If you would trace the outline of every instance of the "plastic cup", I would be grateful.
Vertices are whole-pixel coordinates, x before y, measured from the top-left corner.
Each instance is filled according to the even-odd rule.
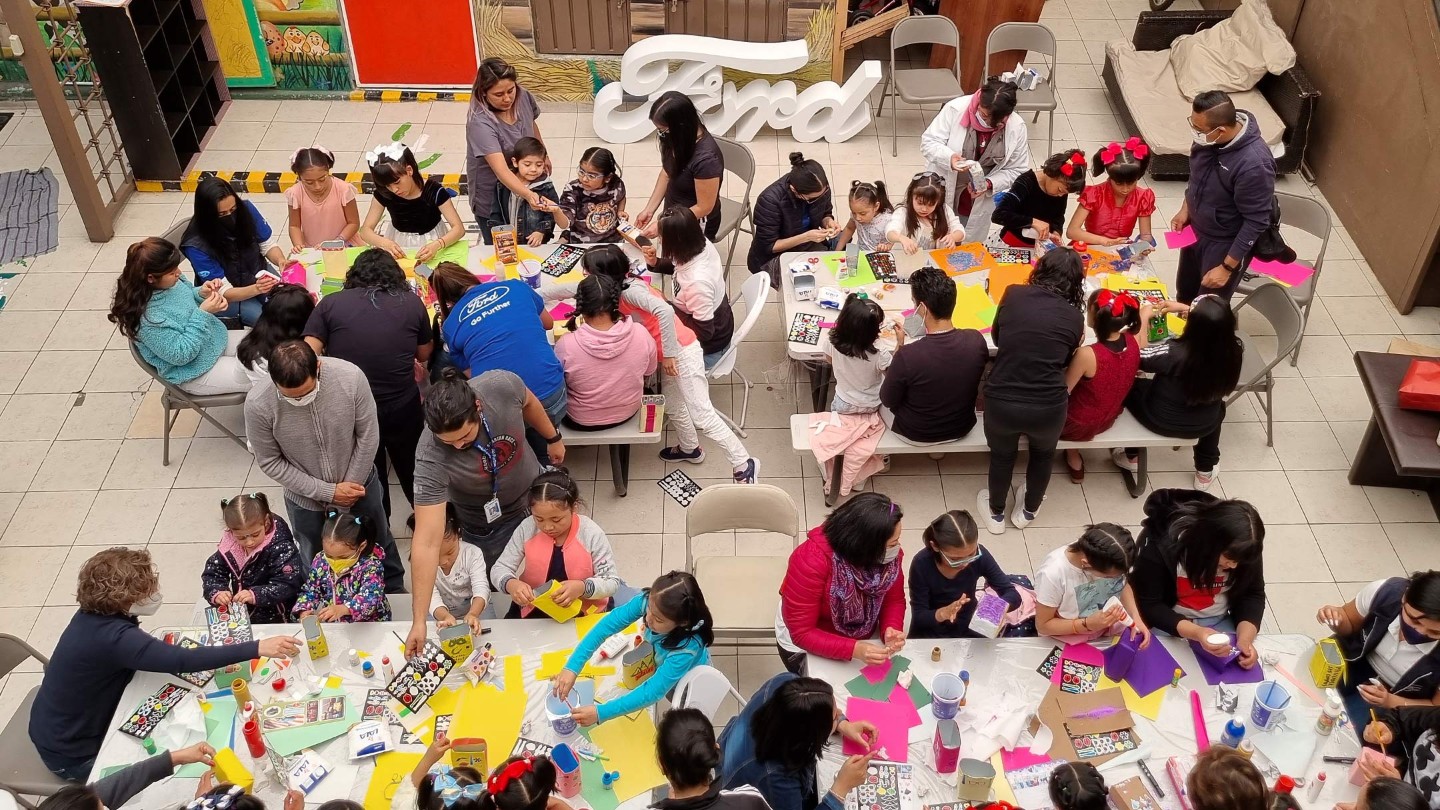
[[[1281,685],[1274,681],[1264,681],[1257,687],[1252,707],[1251,718],[1253,725],[1260,729],[1269,729],[1279,725],[1291,699],[1290,693]]]
[[[937,720],[953,719],[957,715],[960,701],[964,696],[966,689],[964,682],[956,675],[948,672],[938,674],[934,679],[931,686],[932,711]]]
[[[546,713],[555,733],[560,736],[568,736],[575,733],[578,728],[578,724],[571,715],[571,708],[566,702],[551,694],[546,700]]]
[[[525,259],[518,263],[518,273],[520,277],[526,284],[532,288],[537,289],[541,286],[542,267],[539,261]]]

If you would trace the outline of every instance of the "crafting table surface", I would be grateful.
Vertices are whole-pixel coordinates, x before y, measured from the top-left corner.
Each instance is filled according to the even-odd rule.
[[[322,625],[329,650],[328,657],[312,665],[302,640],[300,657],[281,675],[287,679],[287,700],[298,699],[289,685],[296,683],[296,670],[338,677],[357,712],[363,707],[368,690],[385,688],[377,661],[387,654],[399,669],[403,664],[400,639],[408,634],[410,622],[389,622]],[[477,644],[491,643],[496,656],[495,671],[503,670],[506,656],[521,655],[526,701],[524,720],[530,727],[521,735],[551,745],[568,739],[557,736],[546,718],[544,699],[550,692],[549,680],[535,678],[543,653],[571,650],[578,642],[576,624],[539,620],[487,620],[483,627],[493,630],[477,639]],[[136,762],[148,756],[139,740],[116,731],[146,696],[168,683],[194,688],[173,675],[139,672],[134,676],[124,692],[91,775],[95,779],[108,767]],[[343,735],[313,748],[333,770],[306,800],[312,807],[331,799],[346,798],[363,803],[373,770],[372,759],[348,760],[347,737]],[[148,788],[124,807],[155,809],[181,806],[193,796],[199,778],[172,777]],[[281,807],[283,792],[263,763],[253,762],[237,726],[234,737],[234,752],[255,778],[255,794],[273,808]],[[376,663],[376,677],[366,678],[347,661],[350,648],[368,653]],[[295,625],[254,625],[255,638],[298,634],[301,626]],[[602,698],[618,687],[618,663],[616,674],[597,678],[596,692]],[[620,804],[618,810],[641,810],[649,804],[650,792],[646,792]],[[252,684],[251,691],[257,702],[277,699],[271,686]],[[458,666],[445,681],[446,688],[468,684]],[[161,740],[175,721],[173,712],[157,726],[154,737]],[[508,747],[503,751],[489,750],[489,761],[493,768],[511,753]],[[577,809],[590,807],[582,795],[569,800]],[[404,746],[397,750],[413,754],[423,753],[423,746]],[[205,692],[228,688],[211,680]],[[171,628],[155,630],[156,637],[185,628]],[[202,739],[197,730],[184,743],[191,744]],[[182,703],[194,706],[195,697],[187,696]],[[437,641],[434,625],[430,626],[430,640]],[[573,734],[568,741],[581,739]]]
[[[909,640],[903,652],[916,679],[928,688],[938,672],[970,672],[968,700],[956,718],[962,732],[961,758],[989,760],[1001,747],[1000,737],[1020,734],[1051,684],[1035,671],[1059,643],[1047,638],[993,640]],[[1260,748],[1254,759],[1270,783],[1276,779],[1264,752],[1271,748],[1269,736],[1286,759],[1306,763],[1291,777],[1312,779],[1322,770],[1327,772],[1326,784],[1316,801],[1307,802],[1304,788],[1294,792],[1303,807],[1328,810],[1338,801],[1353,801],[1358,789],[1348,782],[1348,765],[1322,763],[1322,756],[1354,756],[1359,748],[1352,726],[1337,727],[1327,738],[1313,734],[1321,708],[1307,693],[1324,694],[1313,684],[1308,665],[1315,641],[1303,635],[1265,635],[1255,642],[1261,657],[1277,656],[1278,668],[1263,663],[1266,680],[1273,678],[1293,695],[1281,730],[1259,732],[1249,720],[1256,683],[1234,685],[1240,702],[1233,716],[1246,721],[1246,736]],[[1181,810],[1164,768],[1168,757],[1196,753],[1189,691],[1193,688],[1201,694],[1210,742],[1217,745],[1224,725],[1232,716],[1215,708],[1215,688],[1208,685],[1187,641],[1156,636],[1152,643],[1164,643],[1186,675],[1177,689],[1165,684],[1156,720],[1130,708],[1141,743],[1139,750],[1099,766],[1110,786],[1142,773],[1134,761],[1143,758],[1167,795],[1159,801],[1166,810]],[[908,754],[916,795],[903,810],[911,810],[956,799],[955,774],[941,776],[934,771],[933,741],[936,721],[929,705],[919,709],[921,724],[910,729]],[[850,693],[845,685],[859,674],[860,664],[819,658],[808,656],[809,674],[833,684],[842,708]],[[837,742],[827,746],[816,775],[821,793],[829,789],[844,758]],[[994,788],[1008,790],[1003,773],[997,767]],[[940,663],[931,662],[931,652],[937,645],[942,651]],[[1303,690],[1278,670],[1279,666],[1298,680]],[[1028,734],[1016,748],[1028,748]],[[1037,804],[1019,804],[1029,810],[1037,810]]]

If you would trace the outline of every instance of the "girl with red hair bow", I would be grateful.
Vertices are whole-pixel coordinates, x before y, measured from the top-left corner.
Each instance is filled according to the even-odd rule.
[[[1138,182],[1147,172],[1151,155],[1149,147],[1141,138],[1133,136],[1122,143],[1112,142],[1097,151],[1090,165],[1093,176],[1109,175],[1107,181],[1087,186],[1081,193],[1077,209],[1072,216],[1065,231],[1068,239],[1093,245],[1116,246],[1129,242],[1138,224],[1140,237],[1149,241],[1152,249],[1155,243],[1152,231],[1151,218],[1155,210],[1155,195],[1152,189],[1139,187]]]
[[[1060,435],[1062,440],[1088,441],[1111,427],[1121,411],[1139,368],[1140,351],[1135,335],[1140,323],[1140,304],[1134,296],[1128,293],[1102,289],[1090,294],[1086,309],[1087,322],[1097,337],[1096,343],[1079,347],[1072,357],[1066,371],[1066,382],[1070,395],[1065,424]],[[1073,483],[1082,483],[1086,471],[1079,450],[1070,449],[1066,451],[1066,465]]]

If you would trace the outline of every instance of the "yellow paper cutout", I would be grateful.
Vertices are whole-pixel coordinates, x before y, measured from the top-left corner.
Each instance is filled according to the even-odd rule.
[[[541,657],[541,663],[535,674],[536,680],[544,680],[552,678],[562,670],[573,652],[572,650],[555,651],[543,653]],[[584,676],[595,677],[615,674],[616,670],[613,666],[597,666],[587,662],[579,674]]]
[[[560,587],[560,583],[555,580],[549,580],[534,591],[533,596],[532,606],[558,622],[564,623],[576,617],[580,612],[584,603],[579,599],[574,599],[567,605],[563,607],[556,602],[554,598]]]
[[[374,770],[365,795],[363,805],[368,808],[385,808],[390,806],[402,780],[408,779],[422,758],[423,754],[412,754],[393,751],[381,754],[374,759]]]
[[[488,751],[508,756],[519,736],[527,702],[521,657],[514,654],[503,659],[505,689],[501,690],[489,683],[463,687],[459,691],[458,701],[448,734],[451,739],[475,737],[486,739]]]
[[[1141,715],[1157,722],[1167,690],[1159,689],[1144,697],[1140,696],[1128,682],[1122,681],[1118,683],[1102,675],[1096,687],[1097,691],[1109,688],[1120,688],[1126,708],[1133,713]]]
[[[642,710],[632,714],[614,718],[589,730],[590,740],[602,750],[608,769],[621,771],[622,777],[615,785],[616,798],[622,802],[648,791],[655,786],[667,783],[659,767],[656,756],[656,727],[649,711]]]
[[[982,285],[971,285],[959,284],[957,288],[957,298],[952,319],[958,328],[982,329],[991,325],[995,306]],[[988,320],[984,317],[987,311],[991,313]]]
[[[343,685],[343,680],[338,676],[330,676],[326,681],[326,687],[332,689],[340,689]]]
[[[434,693],[425,705],[437,715],[453,714],[458,704],[460,695],[457,688],[444,688]]]
[[[578,640],[583,642],[586,635],[608,615],[603,612],[591,614],[577,617],[574,624]],[[638,619],[622,632],[627,635],[635,635],[640,632]]]
[[[992,788],[997,802],[1004,802],[1014,806],[1018,804],[1017,800],[1010,785],[1004,775],[1006,772],[1004,768],[1001,754],[997,751],[990,761],[998,777],[992,781]]]

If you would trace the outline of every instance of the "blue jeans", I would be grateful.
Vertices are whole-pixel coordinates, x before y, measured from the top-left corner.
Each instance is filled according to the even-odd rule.
[[[258,320],[267,300],[265,296],[257,296],[252,298],[239,301],[232,301],[227,309],[219,313],[216,317],[240,317],[241,321],[245,326],[253,327]]]
[[[712,353],[703,355],[703,359],[704,367],[707,372],[711,370],[719,361],[728,349],[728,348]]]
[[[87,761],[81,764],[59,769],[51,769],[52,773],[64,780],[82,784],[88,782],[96,760],[94,756]]]
[[[365,495],[345,511],[359,515],[365,515],[376,521],[379,531],[379,544],[384,552],[385,587],[387,593],[404,593],[404,564],[389,527],[389,522],[383,509],[383,490],[379,476],[373,469],[365,484]],[[319,511],[300,506],[286,497],[286,506],[293,534],[308,569],[316,554],[320,552],[326,514],[324,510]]]
[[[540,403],[546,412],[555,428],[559,430],[561,423],[567,412],[568,402],[568,389],[563,385],[548,397],[540,399]],[[526,440],[537,459],[541,467],[550,466],[550,460],[546,438],[527,425],[526,430]]]

